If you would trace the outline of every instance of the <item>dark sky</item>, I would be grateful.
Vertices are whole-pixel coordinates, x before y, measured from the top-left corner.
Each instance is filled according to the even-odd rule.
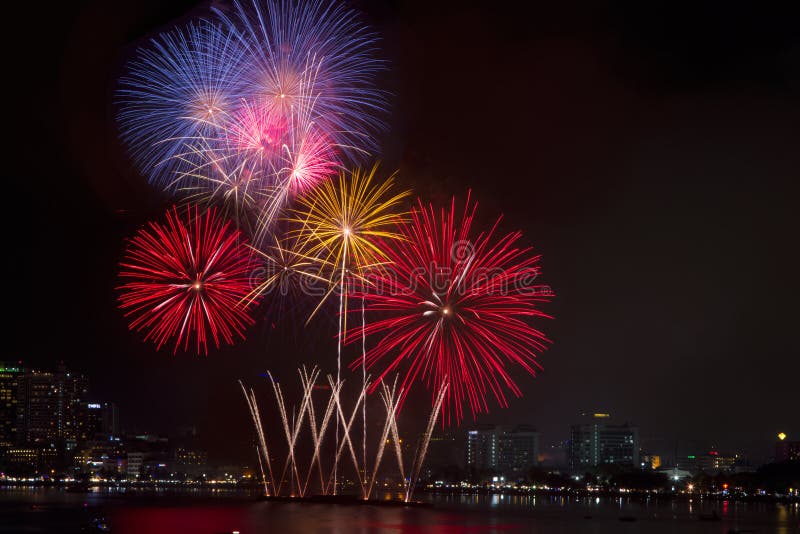
[[[385,170],[399,168],[401,181],[429,200],[442,200],[472,188],[487,221],[502,213],[506,230],[520,229],[543,256],[544,273],[559,297],[546,309],[557,318],[542,325],[555,344],[541,359],[545,371],[535,379],[519,376],[525,396],[480,421],[537,424],[547,444],[566,438],[569,425],[581,411],[610,411],[618,420],[638,423],[646,445],[660,452],[713,445],[766,455],[777,430],[799,437],[800,343],[798,339],[798,170],[800,166],[800,16],[757,3],[591,2],[531,2],[526,11],[503,2],[364,2],[357,4],[383,37],[384,54],[393,67],[381,83],[395,95],[382,155]],[[282,335],[266,322],[253,329],[247,342],[203,357],[157,352],[129,332],[115,304],[115,275],[125,239],[168,204],[134,172],[116,135],[112,101],[115,80],[138,41],[192,11],[201,15],[208,10],[191,2],[136,1],[129,6],[100,0],[51,7],[31,2],[30,11],[7,16],[4,50],[6,133],[4,144],[6,184],[6,309],[10,339],[4,359],[22,359],[31,367],[52,367],[60,360],[89,376],[97,399],[117,401],[127,429],[169,431],[182,424],[196,425],[214,454],[235,456],[248,441],[250,429],[235,379],[258,382],[257,373],[273,368],[290,383],[295,365],[317,361],[332,370],[336,348],[324,318],[312,335]],[[428,395],[421,390],[404,415],[407,421],[420,413]]]

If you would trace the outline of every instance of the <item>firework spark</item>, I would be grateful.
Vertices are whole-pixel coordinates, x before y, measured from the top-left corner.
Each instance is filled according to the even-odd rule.
[[[206,353],[209,338],[218,348],[221,340],[232,345],[235,336],[244,338],[244,329],[253,322],[244,301],[250,290],[251,264],[249,250],[239,231],[232,229],[211,210],[202,212],[197,208],[187,207],[183,218],[175,207],[166,214],[166,224],[152,222],[131,239],[121,265],[119,306],[131,320],[130,330],[146,331],[145,340],[153,340],[158,349],[175,338],[175,353],[179,348],[188,351],[192,337],[197,351]]]
[[[448,209],[437,210],[418,201],[409,222],[399,225],[401,237],[383,249],[392,268],[374,272],[370,291],[362,293],[368,314],[375,314],[376,320],[352,331],[346,338],[349,343],[359,341],[362,334],[379,340],[365,355],[367,368],[380,368],[376,384],[396,369],[404,372],[402,388],[405,396],[416,380],[422,379],[430,391],[438,391],[443,383],[449,383],[443,406],[443,421],[463,419],[463,404],[467,402],[473,415],[489,410],[486,398],[490,393],[501,406],[507,406],[505,387],[518,397],[521,393],[508,371],[511,363],[534,375],[539,366],[535,358],[549,343],[544,334],[529,324],[531,318],[548,317],[537,306],[553,297],[549,287],[535,282],[539,274],[539,257],[517,244],[521,237],[519,231],[498,237],[498,220],[488,232],[475,233],[472,229],[477,204],[471,204],[469,195],[464,209],[459,216],[454,199]],[[350,365],[354,370],[363,363],[360,358]]]

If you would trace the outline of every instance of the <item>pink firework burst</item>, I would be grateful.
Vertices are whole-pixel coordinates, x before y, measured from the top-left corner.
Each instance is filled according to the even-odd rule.
[[[240,232],[218,217],[214,210],[201,212],[197,207],[187,207],[183,218],[176,207],[166,213],[166,224],[151,222],[130,240],[121,264],[119,306],[131,320],[129,329],[146,332],[145,340],[152,340],[158,349],[175,338],[174,353],[181,347],[187,352],[193,337],[197,352],[207,353],[207,343],[210,338],[218,348],[221,340],[233,345],[235,335],[244,339],[245,328],[254,322],[247,310],[251,299],[244,300],[252,288],[250,252]]]
[[[404,397],[419,379],[434,393],[445,380],[449,386],[443,406],[443,422],[462,421],[463,405],[467,403],[473,415],[488,411],[487,397],[491,394],[502,407],[507,407],[506,390],[519,397],[522,393],[509,372],[515,365],[534,376],[540,367],[535,357],[550,343],[545,335],[530,324],[532,319],[549,317],[537,307],[553,297],[550,287],[539,283],[539,256],[531,254],[531,248],[519,247],[520,231],[498,236],[498,221],[486,232],[475,232],[472,227],[477,204],[471,204],[469,194],[463,211],[457,209],[454,198],[448,209],[437,210],[418,201],[409,222],[400,225],[401,238],[386,244],[389,266],[367,276],[369,282],[363,294],[367,313],[374,320],[348,333],[347,342],[361,341],[362,333],[378,342],[364,354],[367,367],[378,370],[376,384],[395,371],[401,372]],[[350,367],[359,368],[362,362],[359,357]]]
[[[314,123],[310,123],[294,134],[292,141],[286,148],[284,155],[284,168],[288,178],[288,188],[294,193],[302,192],[315,186],[326,178],[335,174],[340,166],[335,150],[329,139],[315,127]]]
[[[227,141],[235,151],[247,153],[261,158],[268,159],[279,156],[289,136],[289,122],[285,116],[263,102],[256,103],[243,101],[241,106],[226,122],[226,133]]]

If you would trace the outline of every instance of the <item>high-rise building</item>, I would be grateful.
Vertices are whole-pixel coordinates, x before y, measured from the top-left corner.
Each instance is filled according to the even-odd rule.
[[[62,363],[55,375],[57,392],[59,431],[59,441],[69,450],[75,448],[79,442],[85,441],[85,432],[88,389],[88,381],[83,375],[67,372]]]
[[[27,370],[23,378],[23,396],[24,442],[30,444],[55,447],[55,443],[58,437],[60,425],[58,419],[59,412],[57,387],[52,373],[33,370]]]
[[[0,362],[0,449],[11,447],[21,442],[22,436],[22,414],[20,406],[22,367]]]
[[[775,462],[794,461],[800,461],[800,441],[792,441],[787,439],[787,435],[782,432],[778,435],[778,440],[775,445]]]
[[[501,433],[499,437],[499,447],[498,470],[509,477],[518,477],[527,475],[530,468],[538,465],[539,449],[539,439],[540,435],[535,428],[529,425],[519,425],[512,429]]]
[[[64,448],[68,450],[73,449],[82,438],[86,421],[86,398],[88,391],[88,381],[84,376],[66,371],[62,363],[56,373],[26,370],[22,378],[23,391],[22,396],[23,403],[24,441],[32,445]]]
[[[467,432],[466,461],[467,468],[473,471],[496,470],[498,466],[498,456],[499,448],[497,428],[493,425],[481,425]]]
[[[87,402],[85,411],[86,417],[85,422],[81,434],[82,441],[98,439],[107,440],[111,437],[119,435],[118,420],[118,412],[116,404],[112,402]]]
[[[639,466],[639,445],[638,428],[629,424],[615,425],[609,423],[610,415],[604,413],[584,414],[588,420],[580,424],[572,425],[570,436],[570,467],[574,473],[605,464],[613,464],[633,466]]]
[[[739,459],[739,455],[734,453],[722,454],[716,450],[711,450],[706,454],[698,457],[698,465],[702,471],[715,473],[731,471],[734,465]]]
[[[531,425],[519,425],[510,429],[505,429],[490,425],[475,428],[467,432],[467,468],[474,473],[482,471],[491,471],[498,474],[510,477],[524,476],[531,467],[538,465],[539,447],[539,434]]]

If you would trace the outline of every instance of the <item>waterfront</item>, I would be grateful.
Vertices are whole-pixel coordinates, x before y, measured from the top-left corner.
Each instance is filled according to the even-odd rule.
[[[696,500],[648,499],[642,500],[614,497],[475,495],[420,495],[434,505],[426,508],[408,508],[256,502],[248,493],[237,491],[193,491],[162,493],[150,492],[129,495],[119,492],[70,493],[54,488],[4,490],[0,495],[0,532],[80,532],[96,517],[106,517],[114,533],[184,533],[213,534],[238,531],[243,534],[269,532],[453,533],[458,532],[581,532],[608,533],[612,532],[699,533],[768,532],[787,533],[800,531],[800,507],[796,504]]]

